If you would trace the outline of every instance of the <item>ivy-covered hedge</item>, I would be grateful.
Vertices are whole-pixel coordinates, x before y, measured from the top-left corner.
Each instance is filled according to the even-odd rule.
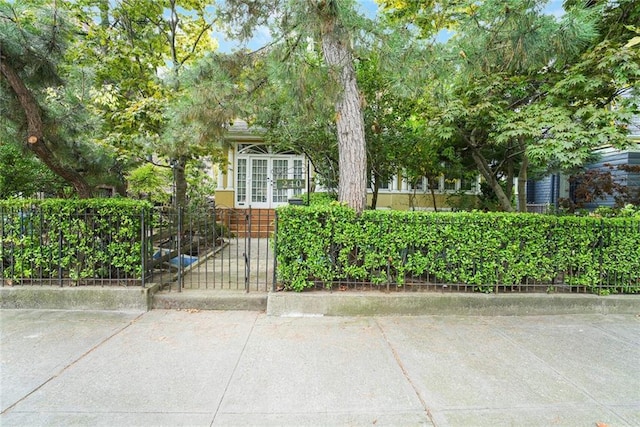
[[[485,213],[437,213],[394,211],[365,211],[360,217],[348,208],[335,204],[330,206],[290,207],[278,209],[277,258],[277,278],[286,288],[301,291],[320,282],[327,286],[337,282],[362,282],[376,284],[390,283],[402,286],[405,280],[474,285],[477,290],[491,291],[495,285],[508,286],[530,283],[554,285],[579,286],[599,293],[640,291],[640,218],[561,217],[531,214]]]
[[[145,202],[122,199],[88,199],[76,200],[46,199],[42,200],[0,200],[0,252],[3,279],[27,279],[44,280],[53,278],[70,280],[91,279],[140,279],[142,272],[142,228],[143,218],[148,219],[150,205]]]

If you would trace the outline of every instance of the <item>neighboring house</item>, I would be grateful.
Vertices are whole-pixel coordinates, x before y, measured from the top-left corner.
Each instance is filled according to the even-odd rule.
[[[527,194],[527,207],[529,212],[545,213],[550,207],[557,208],[561,200],[570,198],[570,185],[568,176],[560,173],[556,173],[547,176],[539,180],[528,180],[526,188]]]
[[[215,195],[216,207],[238,209],[272,209],[289,203],[289,199],[299,198],[310,189],[317,191],[324,191],[318,186],[313,185],[314,172],[305,156],[291,151],[278,151],[264,142],[261,129],[251,128],[245,121],[235,120],[228,133],[227,165],[216,166],[217,184]],[[404,210],[408,209],[425,210],[433,210],[433,198],[425,178],[414,187],[400,177],[396,177],[391,181],[381,186],[378,196],[377,208]],[[476,197],[479,193],[479,179],[470,181],[441,176],[434,190],[437,208],[446,210],[451,208],[447,204],[453,193],[462,193]],[[371,189],[368,190],[368,203],[371,203]]]
[[[615,181],[624,185],[634,190],[640,188],[640,173],[629,172],[618,169],[617,167],[623,165],[636,166],[640,166],[640,141],[635,146],[627,150],[622,151],[609,148],[604,148],[597,151],[600,156],[597,162],[587,166],[587,169],[598,169],[604,171],[609,170],[609,165],[613,167],[610,171]],[[613,196],[607,196],[607,197],[585,205],[586,208],[593,209],[600,206],[615,207],[615,201]]]
[[[619,165],[640,166],[640,116],[635,116],[628,128],[628,137],[632,144],[628,149],[620,150],[607,146],[595,150],[594,154],[598,154],[598,161],[584,166],[585,171],[594,170],[610,171],[613,177],[618,183],[629,186],[633,189],[640,189],[640,174],[617,169]],[[558,208],[560,200],[567,199],[575,203],[576,199],[574,193],[576,184],[570,182],[569,176],[557,173],[546,177],[540,180],[527,182],[527,203],[529,211],[544,212],[549,207]],[[585,205],[586,208],[593,209],[599,206],[613,207],[616,203],[613,196],[607,197]],[[622,96],[627,97],[631,96],[630,89]],[[611,170],[608,165],[613,166]]]
[[[586,170],[598,169],[611,172],[617,182],[622,183],[634,189],[640,189],[640,174],[616,169],[621,165],[640,166],[640,118],[629,128],[631,140],[636,142],[630,148],[623,150],[618,150],[611,147],[603,147],[594,151],[598,156],[598,161],[585,166]],[[554,174],[537,181],[527,181],[527,202],[529,211],[538,212],[543,212],[550,207],[558,207],[559,202],[563,199],[575,200],[573,191],[575,186],[569,181],[569,176],[562,174]],[[599,206],[613,207],[615,203],[613,196],[607,197],[585,205],[586,208],[593,209]],[[615,168],[611,170],[606,165],[610,165]]]

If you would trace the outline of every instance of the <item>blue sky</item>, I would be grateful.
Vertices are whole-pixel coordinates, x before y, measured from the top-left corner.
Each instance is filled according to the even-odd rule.
[[[560,15],[563,13],[562,4],[562,0],[549,0],[546,8],[545,9],[549,14]],[[375,0],[358,0],[361,6],[363,11],[369,15],[374,15],[377,11],[378,7]]]
[[[270,38],[268,31],[266,29],[258,29],[253,40],[249,42],[248,47],[251,49],[256,49],[262,46],[268,42]],[[224,36],[220,32],[214,35],[218,40],[219,46],[219,50],[223,52],[228,52],[238,47],[238,43],[233,40],[226,40]],[[375,16],[378,10],[378,6],[375,0],[358,0],[362,12],[369,16]],[[549,0],[545,10],[548,14],[559,16],[563,15],[562,1],[564,0]]]

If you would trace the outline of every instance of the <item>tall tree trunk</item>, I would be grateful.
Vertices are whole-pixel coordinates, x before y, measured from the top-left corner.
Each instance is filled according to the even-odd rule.
[[[373,176],[374,182],[374,186],[372,194],[371,209],[376,209],[380,185],[380,178],[374,171]]]
[[[80,198],[88,198],[92,196],[92,192],[91,188],[84,178],[79,173],[72,169],[66,167],[60,163],[53,153],[45,143],[44,136],[44,127],[41,110],[36,100],[17,73],[9,64],[3,55],[0,59],[0,71],[15,94],[25,114],[27,122],[27,144],[31,151],[51,170],[71,185],[72,185]]]
[[[314,1],[321,19],[321,34],[324,59],[330,70],[330,74],[339,86],[341,91],[335,104],[338,147],[339,157],[339,182],[338,193],[339,201],[344,202],[359,213],[364,210],[366,202],[366,148],[363,116],[360,95],[358,88],[349,38],[346,30],[341,24],[338,19],[335,0]]]
[[[477,147],[471,147],[472,156],[481,174],[489,185],[496,195],[502,209],[507,212],[513,212],[514,210],[509,197],[505,193],[503,189],[493,173],[488,163]]]
[[[186,169],[186,160],[183,156],[173,161],[174,176],[175,194],[176,201],[176,207],[186,207],[186,194],[187,190]]]
[[[526,186],[528,178],[528,157],[526,152],[526,148],[521,140],[520,147],[522,151],[522,156],[521,165],[519,171],[517,184],[518,198],[518,210],[521,212],[527,212],[527,201]]]
[[[505,194],[509,200],[512,200],[513,194],[513,184],[515,176],[513,159],[509,149],[507,152],[508,159],[507,157],[507,185],[505,190]]]

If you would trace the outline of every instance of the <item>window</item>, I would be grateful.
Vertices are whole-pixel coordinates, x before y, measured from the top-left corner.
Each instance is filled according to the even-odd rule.
[[[385,192],[392,191],[396,189],[395,184],[395,177],[391,177],[388,181],[383,181],[381,180],[378,184],[378,190],[381,191]],[[373,191],[375,187],[375,183],[373,178],[372,177],[369,181],[368,191]]]
[[[268,159],[251,159],[251,203],[263,203],[267,202],[267,181],[268,177],[267,172],[268,165],[267,167]]]
[[[246,185],[246,177],[247,159],[238,159],[237,166],[237,175],[236,198],[238,204],[244,204],[246,201],[247,190]]]
[[[432,190],[439,191],[441,188],[441,177],[437,178],[432,179],[434,180],[427,180],[428,187],[426,187],[430,190]]]
[[[445,177],[444,180],[444,190],[447,191],[455,191],[459,180],[449,177]]]
[[[409,181],[408,186],[408,190],[423,191],[426,187],[426,179],[427,178],[423,177],[415,180],[413,182]]]
[[[303,179],[304,177],[303,160],[299,159],[294,159],[293,178],[296,179]],[[294,189],[293,191],[294,195],[299,195],[303,193],[304,189]]]
[[[475,190],[476,181],[475,178],[473,179],[462,177],[460,181],[460,190],[465,191],[471,191]]]
[[[272,174],[273,176],[273,182],[276,183],[280,179],[288,179],[288,159],[274,159],[272,164],[273,170]],[[288,190],[284,189],[278,189],[274,185],[273,194],[273,202],[278,203],[287,202],[288,198]]]

